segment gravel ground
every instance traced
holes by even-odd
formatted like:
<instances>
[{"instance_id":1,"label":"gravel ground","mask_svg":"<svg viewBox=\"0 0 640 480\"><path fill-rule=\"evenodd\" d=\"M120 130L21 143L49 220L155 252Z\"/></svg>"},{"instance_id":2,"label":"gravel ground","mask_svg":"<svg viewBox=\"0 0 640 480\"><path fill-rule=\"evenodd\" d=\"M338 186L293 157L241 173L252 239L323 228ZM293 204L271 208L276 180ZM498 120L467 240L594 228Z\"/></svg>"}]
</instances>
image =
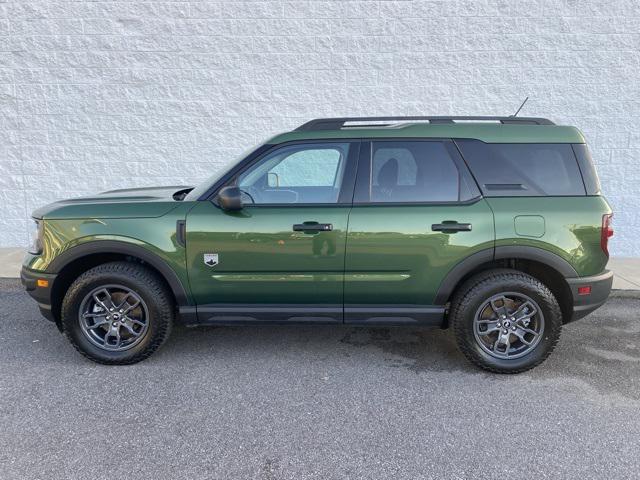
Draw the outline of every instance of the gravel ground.
<instances>
[{"instance_id":1,"label":"gravel ground","mask_svg":"<svg viewBox=\"0 0 640 480\"><path fill-rule=\"evenodd\" d=\"M281 479L384 478L636 478L640 465L640 339L639 298L613 298L598 312L565 328L559 345L546 364L519 376L498 376L480 372L466 363L447 332L438 330L326 327L177 328L168 343L148 361L129 367L107 367L93 364L77 354L53 325L40 317L36 307L15 280L0 280L0 479L40 478L133 479L221 478Z\"/></svg>"}]
</instances>

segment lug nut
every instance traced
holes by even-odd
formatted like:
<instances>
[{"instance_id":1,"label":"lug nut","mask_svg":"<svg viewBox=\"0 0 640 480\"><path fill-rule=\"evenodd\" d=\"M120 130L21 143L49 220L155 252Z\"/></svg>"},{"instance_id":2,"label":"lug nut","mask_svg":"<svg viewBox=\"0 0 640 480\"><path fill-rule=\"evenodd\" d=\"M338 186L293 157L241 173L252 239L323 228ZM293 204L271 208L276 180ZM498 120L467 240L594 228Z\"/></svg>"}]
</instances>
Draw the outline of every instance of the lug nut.
<instances>
[{"instance_id":1,"label":"lug nut","mask_svg":"<svg viewBox=\"0 0 640 480\"><path fill-rule=\"evenodd\" d=\"M499 321L497 324L498 329L499 328L501 327L501 323Z\"/></svg>"},{"instance_id":2,"label":"lug nut","mask_svg":"<svg viewBox=\"0 0 640 480\"><path fill-rule=\"evenodd\" d=\"M507 328L506 330L505 328L503 331L504 334L507 334L508 332Z\"/></svg>"},{"instance_id":3,"label":"lug nut","mask_svg":"<svg viewBox=\"0 0 640 480\"><path fill-rule=\"evenodd\" d=\"M515 331L516 329L516 327L514 326L512 326L512 330Z\"/></svg>"}]
</instances>

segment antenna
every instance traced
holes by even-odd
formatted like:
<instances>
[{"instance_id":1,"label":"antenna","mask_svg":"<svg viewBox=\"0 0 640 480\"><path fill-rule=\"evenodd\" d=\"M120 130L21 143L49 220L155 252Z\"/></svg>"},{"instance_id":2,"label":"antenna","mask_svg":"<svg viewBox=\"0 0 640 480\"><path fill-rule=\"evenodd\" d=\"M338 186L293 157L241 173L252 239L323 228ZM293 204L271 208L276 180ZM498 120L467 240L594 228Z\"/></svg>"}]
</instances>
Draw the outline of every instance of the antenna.
<instances>
[{"instance_id":1,"label":"antenna","mask_svg":"<svg viewBox=\"0 0 640 480\"><path fill-rule=\"evenodd\" d=\"M511 117L516 117L523 107L527 101L529 97L527 96L524 100L520 106L517 110Z\"/></svg>"}]
</instances>

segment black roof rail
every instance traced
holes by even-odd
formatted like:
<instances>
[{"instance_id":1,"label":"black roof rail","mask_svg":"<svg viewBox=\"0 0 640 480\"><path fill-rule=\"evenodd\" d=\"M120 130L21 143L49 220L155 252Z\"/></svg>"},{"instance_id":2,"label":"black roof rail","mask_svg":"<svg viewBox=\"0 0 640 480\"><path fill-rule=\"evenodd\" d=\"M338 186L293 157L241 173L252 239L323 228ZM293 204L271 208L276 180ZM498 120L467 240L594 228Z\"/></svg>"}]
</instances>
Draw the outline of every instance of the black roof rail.
<instances>
[{"instance_id":1,"label":"black roof rail","mask_svg":"<svg viewBox=\"0 0 640 480\"><path fill-rule=\"evenodd\" d=\"M431 124L452 124L458 121L491 121L503 124L538 125L556 125L546 118L528 117L475 116L390 116L388 117L356 117L326 118L314 119L296 128L296 131L336 130L345 127L345 124L351 122L380 122L375 125L355 125L346 127L353 128L389 126L397 123L417 121L427 121Z\"/></svg>"}]
</instances>

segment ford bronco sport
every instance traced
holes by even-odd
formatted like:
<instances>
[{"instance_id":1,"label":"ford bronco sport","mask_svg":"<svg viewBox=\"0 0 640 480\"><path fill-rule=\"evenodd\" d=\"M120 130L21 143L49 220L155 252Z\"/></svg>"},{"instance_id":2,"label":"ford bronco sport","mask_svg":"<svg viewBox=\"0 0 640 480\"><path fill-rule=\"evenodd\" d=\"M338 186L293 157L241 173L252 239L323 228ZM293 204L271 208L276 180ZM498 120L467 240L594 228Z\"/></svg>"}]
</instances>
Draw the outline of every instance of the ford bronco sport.
<instances>
[{"instance_id":1,"label":"ford bronco sport","mask_svg":"<svg viewBox=\"0 0 640 480\"><path fill-rule=\"evenodd\" d=\"M45 317L53 321L83 355L99 363L130 364L147 358L167 339L173 323L229 325L249 324L337 324L375 326L450 327L463 354L476 365L493 372L518 373L540 364L556 346L562 325L587 315L605 302L612 286L612 274L606 270L612 211L604 197L583 136L577 129L539 118L491 117L394 117L318 119L266 141L223 173L196 187L164 187L118 190L50 204L33 212L37 228L34 244L22 267L22 281Z\"/></svg>"}]
</instances>

